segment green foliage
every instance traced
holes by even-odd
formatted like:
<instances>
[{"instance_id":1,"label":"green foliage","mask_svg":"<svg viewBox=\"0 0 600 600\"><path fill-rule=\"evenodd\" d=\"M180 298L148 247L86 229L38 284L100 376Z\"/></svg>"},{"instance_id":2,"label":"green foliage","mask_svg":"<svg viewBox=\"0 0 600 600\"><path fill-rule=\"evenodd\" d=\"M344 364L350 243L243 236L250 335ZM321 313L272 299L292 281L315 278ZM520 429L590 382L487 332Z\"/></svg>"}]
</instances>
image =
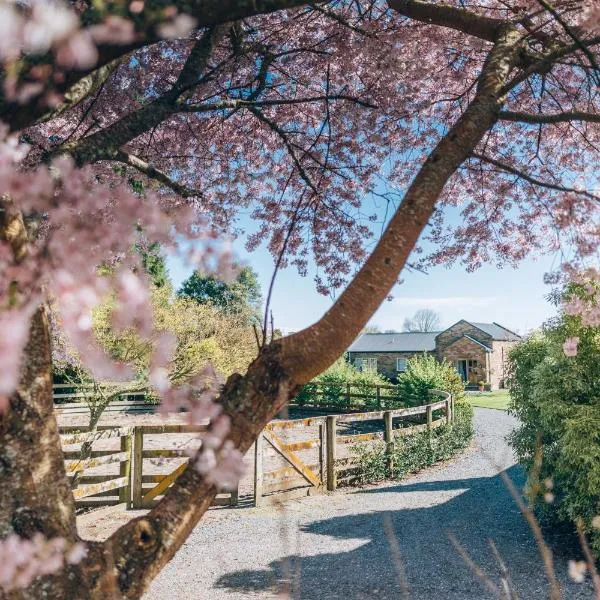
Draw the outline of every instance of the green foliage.
<instances>
[{"instance_id":1,"label":"green foliage","mask_svg":"<svg viewBox=\"0 0 600 600\"><path fill-rule=\"evenodd\" d=\"M448 459L461 450L468 446L474 434L472 421L473 415L473 409L468 403L455 403L455 420L449 425L445 424L430 431L420 432L405 436L395 437L393 456L393 473L389 469L388 455L385 443L356 445L352 450L357 460L358 468L358 481L363 483L379 481L387 479L401 479L412 473L416 472L439 461Z\"/></svg>"},{"instance_id":2,"label":"green foliage","mask_svg":"<svg viewBox=\"0 0 600 600\"><path fill-rule=\"evenodd\" d=\"M423 404L428 395L428 391L434 389L442 390L452 393L458 401L464 396L464 384L456 370L448 361L438 362L433 355L424 354L410 358L406 364L406 371L398 378L398 394L407 406L417 406Z\"/></svg>"},{"instance_id":3,"label":"green foliage","mask_svg":"<svg viewBox=\"0 0 600 600\"><path fill-rule=\"evenodd\" d=\"M529 472L528 489L530 498L544 518L561 521L583 520L587 527L592 545L600 556L600 531L591 527L592 519L600 514L600 327L582 326L581 317L562 314L539 333L531 336L509 352L510 412L519 418L520 425L510 439L520 461ZM578 352L573 358L565 356L562 346L566 337L579 337ZM555 501L549 504L543 499L551 486ZM567 293L576 293L578 289L571 287Z\"/></svg>"},{"instance_id":4,"label":"green foliage","mask_svg":"<svg viewBox=\"0 0 600 600\"><path fill-rule=\"evenodd\" d=\"M197 272L193 273L182 285L178 293L179 297L190 298L202 304L208 304L227 314L238 314L247 313L260 321L260 311L262 303L262 297L257 275L250 267L244 267L239 272L234 280L229 283L218 279L213 276L204 276Z\"/></svg>"},{"instance_id":5,"label":"green foliage","mask_svg":"<svg viewBox=\"0 0 600 600\"><path fill-rule=\"evenodd\" d=\"M144 269L149 276L154 286L159 287L165 286L169 281L169 279L164 256L162 255L160 244L154 243L144 250L140 247L136 247L137 252L140 254Z\"/></svg>"},{"instance_id":6,"label":"green foliage","mask_svg":"<svg viewBox=\"0 0 600 600\"><path fill-rule=\"evenodd\" d=\"M377 408L376 403L376 394L374 386L381 385L389 385L389 381L384 376L372 371L361 371L357 369L342 357L328 369L319 375L311 382L303 387L295 400L299 405L314 404L331 407L348 408L347 388L349 384L352 394L367 394L371 398L358 399L353 397L351 407L369 410ZM386 396L386 391L382 389L382 397ZM317 396L317 391L321 391L322 395Z\"/></svg>"}]
</instances>

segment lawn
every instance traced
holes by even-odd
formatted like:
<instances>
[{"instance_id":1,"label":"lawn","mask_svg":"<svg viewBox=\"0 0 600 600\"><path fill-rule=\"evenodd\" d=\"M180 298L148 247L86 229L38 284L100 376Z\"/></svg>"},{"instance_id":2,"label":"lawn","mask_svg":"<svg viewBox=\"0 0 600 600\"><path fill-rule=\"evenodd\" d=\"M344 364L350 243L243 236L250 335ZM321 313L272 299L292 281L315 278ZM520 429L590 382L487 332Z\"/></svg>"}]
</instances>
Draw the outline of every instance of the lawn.
<instances>
[{"instance_id":1,"label":"lawn","mask_svg":"<svg viewBox=\"0 0 600 600\"><path fill-rule=\"evenodd\" d=\"M466 392L466 399L472 406L477 407L505 410L508 408L509 398L508 390L497 390L499 391L483 392Z\"/></svg>"}]
</instances>

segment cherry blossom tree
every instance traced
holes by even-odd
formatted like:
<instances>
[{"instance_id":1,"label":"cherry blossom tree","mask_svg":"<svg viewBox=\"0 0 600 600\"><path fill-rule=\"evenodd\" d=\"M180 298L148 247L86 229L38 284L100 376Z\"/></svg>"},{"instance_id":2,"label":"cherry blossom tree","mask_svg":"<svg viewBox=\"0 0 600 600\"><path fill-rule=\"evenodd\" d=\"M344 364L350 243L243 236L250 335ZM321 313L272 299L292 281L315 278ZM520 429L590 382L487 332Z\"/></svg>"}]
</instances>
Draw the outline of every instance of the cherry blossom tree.
<instances>
[{"instance_id":1,"label":"cherry blossom tree","mask_svg":"<svg viewBox=\"0 0 600 600\"><path fill-rule=\"evenodd\" d=\"M303 385L334 362L358 334L393 287L413 251L420 263L461 262L470 270L486 261L513 265L531 253L558 252L573 272L595 258L600 237L596 167L600 131L598 51L599 2L527 0L448 1L416 0L305 2L301 0L74 2L70 6L43 0L23 3L0 2L0 58L3 62L0 118L5 122L0 153L0 473L1 579L9 597L138 598L203 516L219 488L239 475L238 461L265 425ZM226 271L231 261L221 233L241 233L235 215L249 211L258 229L246 238L250 251L265 240L278 268L294 267L304 275L311 259L318 268L317 287L322 293L344 288L325 315L305 330L265 343L245 374L233 374L222 386L208 371L197 382L178 387L168 379L169 339L159 340L150 359L150 381L166 408L187 405L194 417L212 419L200 451L155 509L120 528L106 541L81 548L52 405L50 339L45 305L50 296L57 306L69 341L96 376L127 377L127 365L111 361L93 339L90 312L111 292L117 300L112 322L117 329L136 328L141 338L154 336L147 287L132 247L146 241L171 249L192 248L187 257L198 269ZM437 249L426 257L417 254L419 237L428 236ZM374 239L374 220L384 210L387 227ZM597 318L596 291L582 310ZM443 218L456 211L463 223L452 228ZM97 277L102 264L110 264L111 277ZM599 275L588 265L587 278Z\"/></svg>"}]
</instances>

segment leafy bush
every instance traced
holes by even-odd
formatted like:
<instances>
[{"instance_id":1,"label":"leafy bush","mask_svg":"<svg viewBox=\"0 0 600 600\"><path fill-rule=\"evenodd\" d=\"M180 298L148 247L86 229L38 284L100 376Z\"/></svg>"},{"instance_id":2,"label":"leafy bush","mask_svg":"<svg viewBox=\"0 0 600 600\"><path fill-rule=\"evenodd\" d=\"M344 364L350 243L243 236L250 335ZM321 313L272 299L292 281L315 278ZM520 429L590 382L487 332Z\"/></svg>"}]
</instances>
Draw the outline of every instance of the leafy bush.
<instances>
[{"instance_id":1,"label":"leafy bush","mask_svg":"<svg viewBox=\"0 0 600 600\"><path fill-rule=\"evenodd\" d=\"M600 530L591 527L592 520L600 513L600 327L583 326L580 316L564 315L545 326L543 332L532 336L514 348L509 354L510 412L519 418L520 425L510 439L520 461L529 472L528 491L530 497L542 517L562 522L582 519L587 528L593 549L600 555ZM568 337L579 337L577 356L565 356L562 345ZM544 502L551 487L554 502Z\"/></svg>"},{"instance_id":2,"label":"leafy bush","mask_svg":"<svg viewBox=\"0 0 600 600\"><path fill-rule=\"evenodd\" d=\"M392 454L393 462L393 473L389 470L388 455L385 443L355 446L352 450L357 458L358 470L358 480L365 483L379 481L386 479L401 479L411 473L416 472L441 460L446 460L452 457L456 452L465 448L469 445L474 433L472 421L473 415L473 408L468 404L463 402L455 404L455 419L450 425L445 424L432 430L395 438L394 449Z\"/></svg>"},{"instance_id":3,"label":"leafy bush","mask_svg":"<svg viewBox=\"0 0 600 600\"><path fill-rule=\"evenodd\" d=\"M438 362L432 355L424 354L409 359L406 364L406 370L398 379L398 393L400 397L407 406L416 406L424 404L428 395L428 391L434 389L442 390L452 393L458 401L464 397L464 383L454 367L446 361Z\"/></svg>"},{"instance_id":4,"label":"leafy bush","mask_svg":"<svg viewBox=\"0 0 600 600\"><path fill-rule=\"evenodd\" d=\"M304 386L295 400L299 405L313 404L320 404L324 406L344 408L348 408L347 391L347 386L350 385L352 393L368 395L373 398L360 399L352 398L352 408L362 408L368 410L376 408L376 399L374 385L389 385L389 381L384 376L372 371L360 371L341 357L328 369L319 375L312 381ZM323 396L317 396L317 391L323 391Z\"/></svg>"}]
</instances>

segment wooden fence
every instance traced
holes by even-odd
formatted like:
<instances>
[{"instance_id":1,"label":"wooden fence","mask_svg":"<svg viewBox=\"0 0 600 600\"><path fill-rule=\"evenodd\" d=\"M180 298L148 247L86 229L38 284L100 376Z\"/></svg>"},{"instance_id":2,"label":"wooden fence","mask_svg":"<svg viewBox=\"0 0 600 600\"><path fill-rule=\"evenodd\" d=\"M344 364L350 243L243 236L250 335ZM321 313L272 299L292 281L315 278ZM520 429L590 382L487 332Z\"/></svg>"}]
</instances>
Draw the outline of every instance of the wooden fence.
<instances>
[{"instance_id":1,"label":"wooden fence","mask_svg":"<svg viewBox=\"0 0 600 600\"><path fill-rule=\"evenodd\" d=\"M270 422L255 443L254 501L257 506L267 502L277 502L294 497L321 492L324 488L333 492L340 483L349 483L355 476L357 465L351 447L380 440L387 443L391 462L394 441L397 437L434 429L453 420L453 398L449 393L435 390L430 393L441 400L415 407L357 413L332 415L303 419Z\"/></svg>"},{"instance_id":2,"label":"wooden fence","mask_svg":"<svg viewBox=\"0 0 600 600\"><path fill-rule=\"evenodd\" d=\"M267 425L254 445L254 501L257 506L267 502L279 502L293 497L321 492L325 489L332 491L356 477L356 457L352 450L357 445L382 441L388 445L388 460L392 461L394 441L397 437L434 429L453 420L453 398L448 392L432 391L432 396L441 400L415 407L337 414L290 420L275 420ZM67 472L70 477L79 477L73 492L77 506L99 506L124 502L128 508L139 509L153 507L185 468L190 457L201 443L198 433L205 431L207 426L165 425L141 425L129 427L113 426L98 426L97 431L89 432L86 427L61 427L61 437ZM238 501L238 490L217 496L214 505L235 505ZM81 446L84 442L92 445L88 458L81 459Z\"/></svg>"},{"instance_id":3,"label":"wooden fence","mask_svg":"<svg viewBox=\"0 0 600 600\"><path fill-rule=\"evenodd\" d=\"M310 382L303 387L299 395L291 403L300 406L305 406L353 410L397 408L402 401L398 386L390 385L323 382Z\"/></svg>"},{"instance_id":4,"label":"wooden fence","mask_svg":"<svg viewBox=\"0 0 600 600\"><path fill-rule=\"evenodd\" d=\"M292 405L328 409L334 408L338 410L364 410L375 409L379 410L397 408L402 402L397 385L388 385L312 382L305 385L299 396L292 401ZM92 397L93 384L53 384L53 396L57 413L61 415L76 415L89 413L86 400ZM110 402L103 412L154 412L156 405L144 401L144 393L124 393L120 394L120 400Z\"/></svg>"},{"instance_id":5,"label":"wooden fence","mask_svg":"<svg viewBox=\"0 0 600 600\"><path fill-rule=\"evenodd\" d=\"M199 447L198 433L206 430L206 426L166 425L141 425L129 427L100 426L91 434L86 427L61 427L61 438L67 472L70 478L79 472L79 478L73 492L77 506L98 506L125 503L128 508L138 509L153 507L168 488L183 471L189 459L190 450ZM236 505L239 493L235 491L217 495L213 505ZM88 442L93 446L89 458L81 459L81 444ZM180 440L168 442L175 434ZM189 439L181 441L182 435Z\"/></svg>"}]
</instances>

